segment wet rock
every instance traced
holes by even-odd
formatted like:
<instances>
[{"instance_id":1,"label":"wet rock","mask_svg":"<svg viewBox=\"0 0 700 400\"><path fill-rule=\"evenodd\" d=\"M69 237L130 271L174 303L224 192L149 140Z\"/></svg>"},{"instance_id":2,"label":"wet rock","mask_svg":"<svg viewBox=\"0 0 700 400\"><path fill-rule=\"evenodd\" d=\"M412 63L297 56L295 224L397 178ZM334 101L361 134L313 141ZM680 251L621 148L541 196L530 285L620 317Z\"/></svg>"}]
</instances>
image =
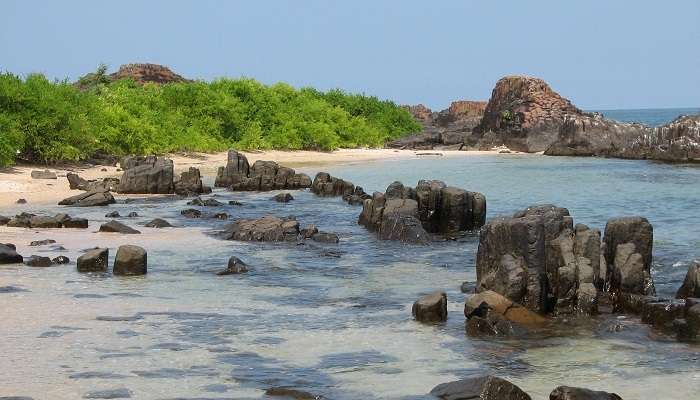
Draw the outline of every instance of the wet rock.
<instances>
[{"instance_id":1,"label":"wet rock","mask_svg":"<svg viewBox=\"0 0 700 400\"><path fill-rule=\"evenodd\" d=\"M475 315L484 318L487 316L483 312L487 310L492 311L503 317L507 320L522 326L529 328L534 328L541 327L548 321L540 315L527 309L520 304L514 302L498 293L491 291L483 291L467 298L464 310L465 317L469 319Z\"/></svg>"},{"instance_id":2,"label":"wet rock","mask_svg":"<svg viewBox=\"0 0 700 400\"><path fill-rule=\"evenodd\" d=\"M315 177L311 186L311 191L318 196L329 197L333 197L351 195L354 193L355 187L353 183L339 178L333 177L329 174L325 172L319 172Z\"/></svg>"},{"instance_id":3,"label":"wet rock","mask_svg":"<svg viewBox=\"0 0 700 400\"><path fill-rule=\"evenodd\" d=\"M396 213L383 216L378 232L378 237L382 240L390 240L399 241L404 243L428 245L432 240L431 235L425 231L420 221L414 216L397 214Z\"/></svg>"},{"instance_id":4,"label":"wet rock","mask_svg":"<svg viewBox=\"0 0 700 400\"><path fill-rule=\"evenodd\" d=\"M229 216L227 213L223 212L221 213L217 213L212 215L212 218L222 220L226 220L230 217Z\"/></svg>"},{"instance_id":5,"label":"wet rock","mask_svg":"<svg viewBox=\"0 0 700 400\"><path fill-rule=\"evenodd\" d=\"M8 244L0 244L0 264L8 264L23 263L23 257L17 253L15 248L7 245Z\"/></svg>"},{"instance_id":6,"label":"wet rock","mask_svg":"<svg viewBox=\"0 0 700 400\"><path fill-rule=\"evenodd\" d=\"M141 247L133 245L123 245L118 248L113 267L113 275L143 275L147 273L147 251Z\"/></svg>"},{"instance_id":7,"label":"wet rock","mask_svg":"<svg viewBox=\"0 0 700 400\"><path fill-rule=\"evenodd\" d=\"M131 398L132 393L129 389L125 388L114 389L93 391L87 393L82 397L85 399L118 399Z\"/></svg>"},{"instance_id":8,"label":"wet rock","mask_svg":"<svg viewBox=\"0 0 700 400\"><path fill-rule=\"evenodd\" d=\"M637 257L632 261L641 261L645 277L650 274L652 259L653 233L653 228L646 218L640 217L625 217L611 219L607 222L603 239L605 251L604 256L608 263L606 281L609 285L612 291L620 290L620 271L616 268L624 266L624 262L615 263L619 245L630 243L634 244L634 252L641 256L641 260ZM640 294L653 294L653 282L646 282L651 285L645 288L646 292L636 292ZM621 261L627 261L627 257L625 259Z\"/></svg>"},{"instance_id":9,"label":"wet rock","mask_svg":"<svg viewBox=\"0 0 700 400\"><path fill-rule=\"evenodd\" d=\"M412 314L417 321L422 322L441 322L447 320L447 297L445 292L435 292L418 299L413 305L412 310Z\"/></svg>"},{"instance_id":10,"label":"wet rock","mask_svg":"<svg viewBox=\"0 0 700 400\"><path fill-rule=\"evenodd\" d=\"M531 397L515 385L503 379L494 376L486 375L484 376L474 375L458 381L440 384L431 390L430 395L440 399L449 400L471 399L478 400L531 400Z\"/></svg>"},{"instance_id":11,"label":"wet rock","mask_svg":"<svg viewBox=\"0 0 700 400\"><path fill-rule=\"evenodd\" d=\"M185 217L186 218L200 218L202 214L199 210L193 209L187 209L181 211L181 215Z\"/></svg>"},{"instance_id":12,"label":"wet rock","mask_svg":"<svg viewBox=\"0 0 700 400\"><path fill-rule=\"evenodd\" d=\"M613 264L611 280L611 287L623 292L628 293L651 295L655 294L653 283L649 272L644 265L643 256L637 252L634 243L625 243L617 246Z\"/></svg>"},{"instance_id":13,"label":"wet rock","mask_svg":"<svg viewBox=\"0 0 700 400\"><path fill-rule=\"evenodd\" d=\"M325 243L330 243L335 244L339 243L339 236L336 234L332 233L320 232L319 232L312 235L311 239L316 242Z\"/></svg>"},{"instance_id":14,"label":"wet rock","mask_svg":"<svg viewBox=\"0 0 700 400\"><path fill-rule=\"evenodd\" d=\"M694 261L689 267L683 283L679 289L676 294L676 298L681 299L692 297L700 298L700 262Z\"/></svg>"},{"instance_id":15,"label":"wet rock","mask_svg":"<svg viewBox=\"0 0 700 400\"><path fill-rule=\"evenodd\" d=\"M288 399L301 400L313 400L322 399L322 397L314 395L308 392L303 391L291 388L279 387L273 387L275 388L270 388L265 391L265 395L273 397L283 397Z\"/></svg>"},{"instance_id":16,"label":"wet rock","mask_svg":"<svg viewBox=\"0 0 700 400\"><path fill-rule=\"evenodd\" d=\"M57 177L56 173L51 171L47 169L48 170L35 170L31 171L31 178L34 179L57 179Z\"/></svg>"},{"instance_id":17,"label":"wet rock","mask_svg":"<svg viewBox=\"0 0 700 400\"><path fill-rule=\"evenodd\" d=\"M217 272L217 275L223 276L224 275L239 274L244 273L249 271L247 264L237 257L233 256L229 258L227 268L224 270Z\"/></svg>"},{"instance_id":18,"label":"wet rock","mask_svg":"<svg viewBox=\"0 0 700 400\"><path fill-rule=\"evenodd\" d=\"M7 224L11 219L10 217L2 216L0 214L0 226L7 225Z\"/></svg>"},{"instance_id":19,"label":"wet rock","mask_svg":"<svg viewBox=\"0 0 700 400\"><path fill-rule=\"evenodd\" d=\"M563 386L559 386L552 391L549 398L551 400L623 400L619 395L602 391L595 391L583 388Z\"/></svg>"},{"instance_id":20,"label":"wet rock","mask_svg":"<svg viewBox=\"0 0 700 400\"><path fill-rule=\"evenodd\" d=\"M27 200L22 198L21 198L16 201L16 204L27 204Z\"/></svg>"},{"instance_id":21,"label":"wet rock","mask_svg":"<svg viewBox=\"0 0 700 400\"><path fill-rule=\"evenodd\" d=\"M284 219L270 215L265 216L257 219L240 219L233 222L226 226L223 233L224 238L229 240L252 241L269 241L273 242L286 241L292 241L296 240L299 233L299 224L294 217L289 217Z\"/></svg>"},{"instance_id":22,"label":"wet rock","mask_svg":"<svg viewBox=\"0 0 700 400\"><path fill-rule=\"evenodd\" d=\"M188 205L212 207L223 206L224 204L213 198L205 199L204 200L199 197L198 197L187 203Z\"/></svg>"},{"instance_id":23,"label":"wet rock","mask_svg":"<svg viewBox=\"0 0 700 400\"><path fill-rule=\"evenodd\" d=\"M50 267L52 264L52 260L48 257L33 255L28 258L28 259L24 260L24 264L31 267Z\"/></svg>"},{"instance_id":24,"label":"wet rock","mask_svg":"<svg viewBox=\"0 0 700 400\"><path fill-rule=\"evenodd\" d=\"M184 171L182 172L179 180L174 183L174 192L180 195L187 195L205 193L210 193L212 189L203 184L202 181L199 169L191 166L188 171Z\"/></svg>"},{"instance_id":25,"label":"wet rock","mask_svg":"<svg viewBox=\"0 0 700 400\"><path fill-rule=\"evenodd\" d=\"M230 205L237 206L243 206L243 203L240 202L235 200L232 200L228 201L229 206Z\"/></svg>"},{"instance_id":26,"label":"wet rock","mask_svg":"<svg viewBox=\"0 0 700 400\"><path fill-rule=\"evenodd\" d=\"M127 217L132 218L139 217L139 214L136 212L130 212L127 216Z\"/></svg>"},{"instance_id":27,"label":"wet rock","mask_svg":"<svg viewBox=\"0 0 700 400\"><path fill-rule=\"evenodd\" d=\"M84 229L88 228L89 224L88 220L84 218L71 218L69 219L64 221L63 223L63 227L66 228L71 228Z\"/></svg>"},{"instance_id":28,"label":"wet rock","mask_svg":"<svg viewBox=\"0 0 700 400\"><path fill-rule=\"evenodd\" d=\"M84 193L64 199L57 204L62 205L81 207L104 206L116 203L116 201L110 192L106 191L95 191Z\"/></svg>"},{"instance_id":29,"label":"wet rock","mask_svg":"<svg viewBox=\"0 0 700 400\"><path fill-rule=\"evenodd\" d=\"M291 201L294 200L293 196L289 193L281 193L274 196L273 199L274 200L278 202L286 203Z\"/></svg>"},{"instance_id":30,"label":"wet rock","mask_svg":"<svg viewBox=\"0 0 700 400\"><path fill-rule=\"evenodd\" d=\"M121 216L119 212L117 211L113 211L104 215L106 216L104 217L109 218L120 218Z\"/></svg>"},{"instance_id":31,"label":"wet rock","mask_svg":"<svg viewBox=\"0 0 700 400\"><path fill-rule=\"evenodd\" d=\"M154 219L145 224L146 227L153 228L163 228L174 227L169 222L163 219L157 218Z\"/></svg>"},{"instance_id":32,"label":"wet rock","mask_svg":"<svg viewBox=\"0 0 700 400\"><path fill-rule=\"evenodd\" d=\"M99 231L102 232L108 232L126 234L140 234L141 232L126 225L114 220L113 220L101 225Z\"/></svg>"},{"instance_id":33,"label":"wet rock","mask_svg":"<svg viewBox=\"0 0 700 400\"><path fill-rule=\"evenodd\" d=\"M64 256L57 256L51 260L53 264L58 264L56 265L65 264L71 263L68 257Z\"/></svg>"},{"instance_id":34,"label":"wet rock","mask_svg":"<svg viewBox=\"0 0 700 400\"><path fill-rule=\"evenodd\" d=\"M42 240L34 241L30 242L29 246L42 246L50 244L56 243L56 241L52 239L46 239Z\"/></svg>"},{"instance_id":35,"label":"wet rock","mask_svg":"<svg viewBox=\"0 0 700 400\"><path fill-rule=\"evenodd\" d=\"M304 228L300 230L300 236L305 239L309 239L319 232L317 227L314 225L309 225Z\"/></svg>"},{"instance_id":36,"label":"wet rock","mask_svg":"<svg viewBox=\"0 0 700 400\"><path fill-rule=\"evenodd\" d=\"M77 272L107 272L109 250L106 248L97 248L88 251L84 254L78 257L77 262Z\"/></svg>"},{"instance_id":37,"label":"wet rock","mask_svg":"<svg viewBox=\"0 0 700 400\"><path fill-rule=\"evenodd\" d=\"M685 302L677 301L656 301L643 304L641 315L642 321L662 330L673 331L673 320L685 317Z\"/></svg>"},{"instance_id":38,"label":"wet rock","mask_svg":"<svg viewBox=\"0 0 700 400\"><path fill-rule=\"evenodd\" d=\"M122 193L149 194L168 194L174 192L174 169L172 160L154 156L129 156L124 158L119 162L124 172L123 173L116 191Z\"/></svg>"}]
</instances>

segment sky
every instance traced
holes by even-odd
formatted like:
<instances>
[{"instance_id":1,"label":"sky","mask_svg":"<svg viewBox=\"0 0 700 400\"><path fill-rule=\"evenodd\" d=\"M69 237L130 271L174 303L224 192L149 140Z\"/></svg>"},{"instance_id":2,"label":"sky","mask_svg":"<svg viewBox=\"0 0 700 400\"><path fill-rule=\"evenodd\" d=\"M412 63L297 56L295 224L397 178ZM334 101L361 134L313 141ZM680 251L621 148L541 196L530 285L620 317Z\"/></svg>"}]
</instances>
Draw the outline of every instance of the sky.
<instances>
[{"instance_id":1,"label":"sky","mask_svg":"<svg viewBox=\"0 0 700 400\"><path fill-rule=\"evenodd\" d=\"M506 75L520 74L539 77L583 109L603 109L683 107L700 107L700 0L588 0L584 1L538 0L423 1L341 0L159 1L69 1L0 0L0 70L22 75L38 71L51 78L74 80L105 62L113 71L124 63L145 62L164 64L187 78L209 80L219 77L250 77L266 83L287 82L297 87L312 86L324 90L336 87L392 100L402 104L424 104L438 111L458 99L487 100L497 80Z\"/></svg>"}]
</instances>

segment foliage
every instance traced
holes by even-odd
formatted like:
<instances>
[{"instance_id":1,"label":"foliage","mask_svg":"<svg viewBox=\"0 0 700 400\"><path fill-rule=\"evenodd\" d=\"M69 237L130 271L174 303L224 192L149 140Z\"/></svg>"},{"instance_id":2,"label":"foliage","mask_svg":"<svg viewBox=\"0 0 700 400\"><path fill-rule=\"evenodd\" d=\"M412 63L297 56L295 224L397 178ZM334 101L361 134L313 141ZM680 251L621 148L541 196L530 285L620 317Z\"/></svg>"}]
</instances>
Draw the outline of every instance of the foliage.
<instances>
[{"instance_id":1,"label":"foliage","mask_svg":"<svg viewBox=\"0 0 700 400\"><path fill-rule=\"evenodd\" d=\"M393 103L362 95L350 94L337 90L322 92L308 88L298 90L286 84L265 85L251 79L220 79L209 83L197 82L140 85L131 80L111 81L103 65L97 71L72 84L65 81L50 82L43 75L33 74L23 79L9 73L0 74L0 166L11 165L17 156L26 160L46 162L86 159L99 152L117 155L163 153L178 151L217 151L232 147L240 149L306 149L331 150L341 147L380 147L386 141L421 129L407 111Z\"/></svg>"}]
</instances>

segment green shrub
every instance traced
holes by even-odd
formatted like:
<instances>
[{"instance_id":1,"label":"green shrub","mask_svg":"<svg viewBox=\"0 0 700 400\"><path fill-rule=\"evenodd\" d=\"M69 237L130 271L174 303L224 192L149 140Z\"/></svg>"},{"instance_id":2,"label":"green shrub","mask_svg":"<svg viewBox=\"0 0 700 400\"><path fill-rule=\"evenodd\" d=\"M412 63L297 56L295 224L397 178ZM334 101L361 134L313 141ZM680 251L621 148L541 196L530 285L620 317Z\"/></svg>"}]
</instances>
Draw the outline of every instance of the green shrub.
<instances>
[{"instance_id":1,"label":"green shrub","mask_svg":"<svg viewBox=\"0 0 700 400\"><path fill-rule=\"evenodd\" d=\"M162 85L148 84L140 85L130 80L111 81L102 65L97 71L73 84L63 81L50 82L42 75L32 74L23 79L8 73L0 74L0 166L11 165L17 156L30 161L49 162L86 159L97 153L106 153L115 155L164 153L178 151L219 151L233 146L240 149L305 149L332 150L341 147L376 147L391 139L421 129L406 110L391 102L335 90L324 93L310 88L297 89L282 83L268 86L251 79L221 79L210 82L191 82Z\"/></svg>"}]
</instances>

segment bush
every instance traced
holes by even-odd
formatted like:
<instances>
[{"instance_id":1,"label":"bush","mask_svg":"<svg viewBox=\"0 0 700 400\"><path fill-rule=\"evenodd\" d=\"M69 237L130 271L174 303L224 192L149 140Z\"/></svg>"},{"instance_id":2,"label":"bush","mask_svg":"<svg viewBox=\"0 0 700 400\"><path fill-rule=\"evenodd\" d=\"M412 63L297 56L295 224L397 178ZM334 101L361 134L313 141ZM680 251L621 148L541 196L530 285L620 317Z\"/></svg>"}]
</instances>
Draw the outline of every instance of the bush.
<instances>
[{"instance_id":1,"label":"bush","mask_svg":"<svg viewBox=\"0 0 700 400\"><path fill-rule=\"evenodd\" d=\"M63 81L50 82L42 75L32 74L23 79L8 73L0 74L0 167L12 164L16 157L37 162L49 162L86 159L99 152L116 155L164 153L178 151L217 151L232 147L243 149L304 149L331 150L341 147L378 147L386 141L421 129L407 111L391 102L335 90L324 93L311 88L297 89L282 83L268 86L251 79L221 79L210 82L190 82L161 85L150 84L140 85L130 80L111 81L102 65L99 70L74 84Z\"/></svg>"}]
</instances>

